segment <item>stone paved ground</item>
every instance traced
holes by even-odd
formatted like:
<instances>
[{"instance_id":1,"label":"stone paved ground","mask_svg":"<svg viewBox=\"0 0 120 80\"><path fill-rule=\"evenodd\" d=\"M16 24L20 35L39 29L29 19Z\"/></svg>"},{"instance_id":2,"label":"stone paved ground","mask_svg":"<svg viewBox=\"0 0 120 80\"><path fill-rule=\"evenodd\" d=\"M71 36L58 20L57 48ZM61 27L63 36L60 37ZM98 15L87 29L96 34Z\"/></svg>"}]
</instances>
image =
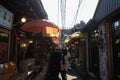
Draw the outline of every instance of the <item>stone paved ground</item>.
<instances>
[{"instance_id":1,"label":"stone paved ground","mask_svg":"<svg viewBox=\"0 0 120 80\"><path fill-rule=\"evenodd\" d=\"M81 80L79 75L73 70L71 69L72 70L68 70L67 73L67 80Z\"/></svg>"}]
</instances>

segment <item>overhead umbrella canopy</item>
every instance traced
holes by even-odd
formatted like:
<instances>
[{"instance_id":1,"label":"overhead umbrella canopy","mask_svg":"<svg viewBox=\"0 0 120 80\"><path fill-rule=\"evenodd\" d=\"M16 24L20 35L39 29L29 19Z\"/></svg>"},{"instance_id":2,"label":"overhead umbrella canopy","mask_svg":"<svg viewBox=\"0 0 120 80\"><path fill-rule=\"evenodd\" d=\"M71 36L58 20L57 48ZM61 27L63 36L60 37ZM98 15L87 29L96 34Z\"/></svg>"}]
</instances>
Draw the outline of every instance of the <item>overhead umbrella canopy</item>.
<instances>
[{"instance_id":1,"label":"overhead umbrella canopy","mask_svg":"<svg viewBox=\"0 0 120 80\"><path fill-rule=\"evenodd\" d=\"M59 27L53 23L46 19L35 19L37 20L32 20L24 24L21 28L23 31L36 33L49 34L55 34L60 32L61 31Z\"/></svg>"},{"instance_id":2,"label":"overhead umbrella canopy","mask_svg":"<svg viewBox=\"0 0 120 80\"><path fill-rule=\"evenodd\" d=\"M76 32L72 34L71 35L63 41L66 43L67 43L71 40L75 38L79 38L84 39L85 37L86 36L82 33L80 32Z\"/></svg>"},{"instance_id":3,"label":"overhead umbrella canopy","mask_svg":"<svg viewBox=\"0 0 120 80\"><path fill-rule=\"evenodd\" d=\"M66 43L68 43L70 40L70 38L67 38L63 41Z\"/></svg>"},{"instance_id":4,"label":"overhead umbrella canopy","mask_svg":"<svg viewBox=\"0 0 120 80\"><path fill-rule=\"evenodd\" d=\"M70 35L72 36L69 37L74 38L78 38L76 37L84 38L86 36L82 33L80 32L76 32Z\"/></svg>"},{"instance_id":5,"label":"overhead umbrella canopy","mask_svg":"<svg viewBox=\"0 0 120 80\"><path fill-rule=\"evenodd\" d=\"M48 37L59 37L59 33L55 33L57 34L44 34L41 36Z\"/></svg>"}]
</instances>

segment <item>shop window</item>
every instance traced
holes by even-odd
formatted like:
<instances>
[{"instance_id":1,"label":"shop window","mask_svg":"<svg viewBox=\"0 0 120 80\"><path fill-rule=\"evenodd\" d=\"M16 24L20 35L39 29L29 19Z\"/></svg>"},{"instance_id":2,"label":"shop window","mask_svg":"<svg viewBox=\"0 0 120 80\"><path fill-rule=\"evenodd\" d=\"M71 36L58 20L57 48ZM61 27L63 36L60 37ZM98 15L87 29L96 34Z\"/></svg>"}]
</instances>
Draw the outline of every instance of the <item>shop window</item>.
<instances>
[{"instance_id":1,"label":"shop window","mask_svg":"<svg viewBox=\"0 0 120 80\"><path fill-rule=\"evenodd\" d=\"M115 21L117 22L114 22L114 29L116 30L120 29L120 22L119 21Z\"/></svg>"},{"instance_id":2,"label":"shop window","mask_svg":"<svg viewBox=\"0 0 120 80\"><path fill-rule=\"evenodd\" d=\"M2 32L0 30L0 63L6 62L8 59L8 47L9 41L9 37L8 33Z\"/></svg>"}]
</instances>

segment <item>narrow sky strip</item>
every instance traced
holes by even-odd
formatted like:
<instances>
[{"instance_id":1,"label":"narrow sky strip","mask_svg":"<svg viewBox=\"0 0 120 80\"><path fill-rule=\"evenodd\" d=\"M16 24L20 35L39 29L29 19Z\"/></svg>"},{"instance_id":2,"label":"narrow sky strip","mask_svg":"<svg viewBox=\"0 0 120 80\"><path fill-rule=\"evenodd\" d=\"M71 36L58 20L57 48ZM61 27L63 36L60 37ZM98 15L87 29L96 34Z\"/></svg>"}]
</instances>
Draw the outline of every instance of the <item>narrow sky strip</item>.
<instances>
[{"instance_id":1,"label":"narrow sky strip","mask_svg":"<svg viewBox=\"0 0 120 80\"><path fill-rule=\"evenodd\" d=\"M84 21L86 23L93 17L97 4L99 0L82 0L82 4L81 2L78 13L76 20L76 22L74 22L74 24L72 24L73 22L74 17L78 8L79 0L66 0L66 13L65 20L66 18L65 28L69 28L68 29L73 27L74 25L75 24L80 23L80 21ZM53 22L59 26L61 28L62 28L61 21L61 13L59 9L59 11L57 10L61 7L59 6L58 8L58 1L60 2L60 0L46 0L42 0L43 5L48 15L49 20Z\"/></svg>"}]
</instances>

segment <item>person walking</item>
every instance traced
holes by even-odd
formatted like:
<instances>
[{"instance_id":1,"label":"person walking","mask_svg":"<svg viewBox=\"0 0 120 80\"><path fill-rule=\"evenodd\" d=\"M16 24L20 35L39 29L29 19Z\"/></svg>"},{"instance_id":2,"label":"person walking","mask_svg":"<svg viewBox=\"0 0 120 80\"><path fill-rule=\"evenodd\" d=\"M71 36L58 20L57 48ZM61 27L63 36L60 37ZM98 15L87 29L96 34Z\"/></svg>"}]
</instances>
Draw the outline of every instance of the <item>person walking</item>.
<instances>
[{"instance_id":1,"label":"person walking","mask_svg":"<svg viewBox=\"0 0 120 80\"><path fill-rule=\"evenodd\" d=\"M60 72L62 79L63 80L67 80L66 71L66 62L65 57L67 54L67 49L63 49L62 52L61 59L61 63L60 61L61 65L61 69Z\"/></svg>"},{"instance_id":2,"label":"person walking","mask_svg":"<svg viewBox=\"0 0 120 80\"><path fill-rule=\"evenodd\" d=\"M61 53L62 55L60 48L58 47L56 48L55 49L51 54L49 63L48 74L48 79L51 80L59 80L59 73L61 68L60 64L61 58Z\"/></svg>"}]
</instances>

